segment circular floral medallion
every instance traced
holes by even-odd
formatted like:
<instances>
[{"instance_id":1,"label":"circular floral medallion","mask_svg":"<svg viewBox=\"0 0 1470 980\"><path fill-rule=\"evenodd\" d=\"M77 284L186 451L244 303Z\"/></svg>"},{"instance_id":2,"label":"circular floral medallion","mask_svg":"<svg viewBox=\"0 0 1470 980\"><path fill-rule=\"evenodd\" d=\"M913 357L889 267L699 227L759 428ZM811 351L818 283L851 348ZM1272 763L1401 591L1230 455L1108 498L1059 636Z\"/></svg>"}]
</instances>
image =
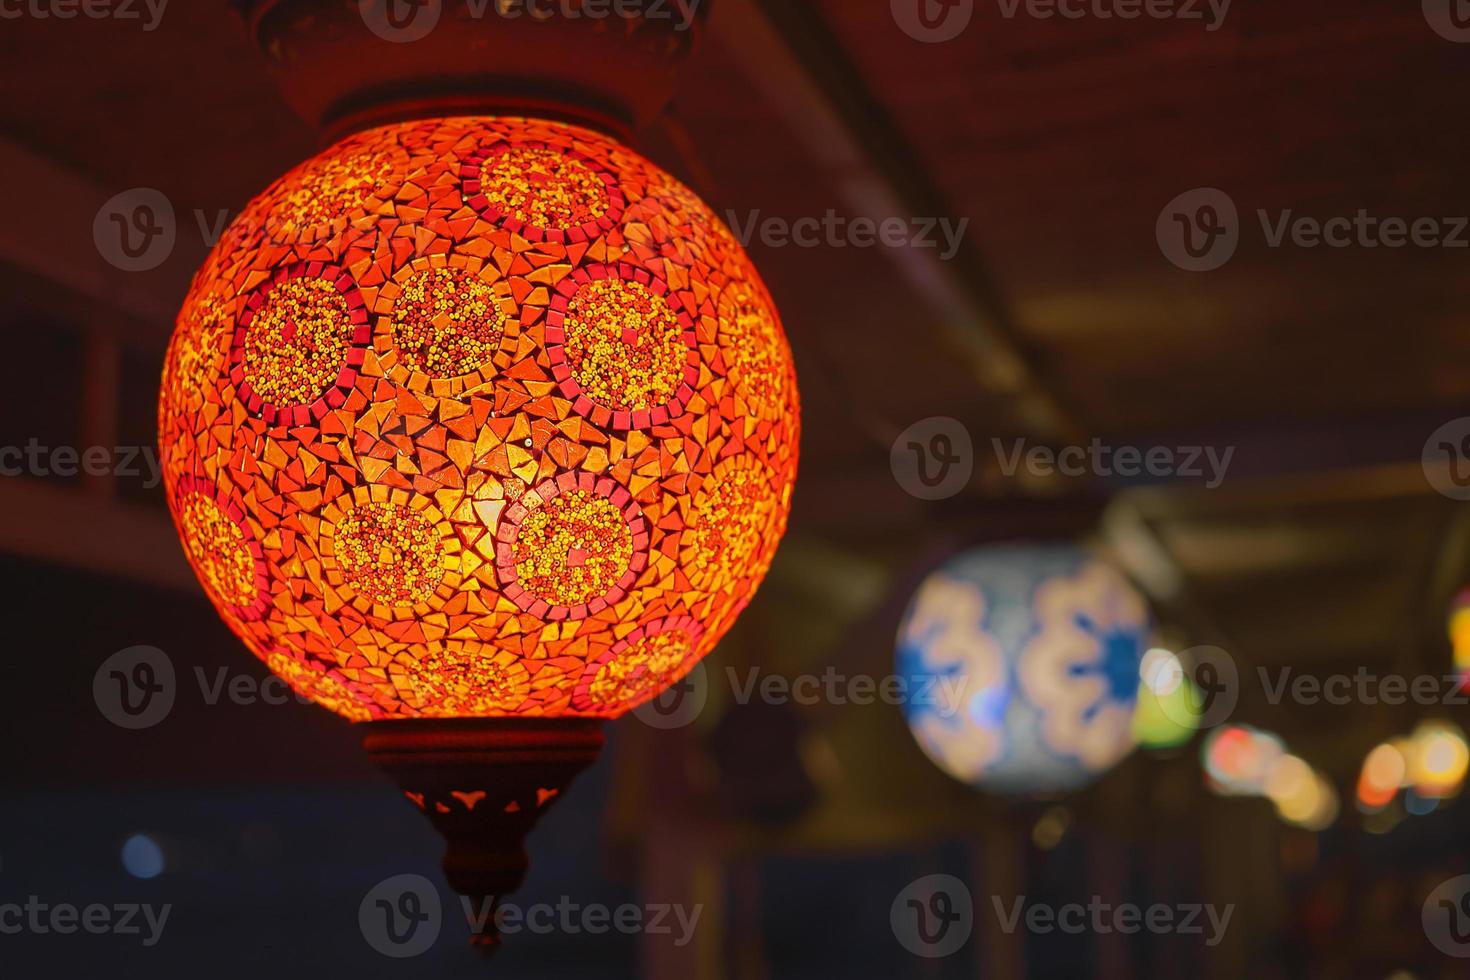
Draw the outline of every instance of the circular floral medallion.
<instances>
[{"instance_id":1,"label":"circular floral medallion","mask_svg":"<svg viewBox=\"0 0 1470 980\"><path fill-rule=\"evenodd\" d=\"M230 378L247 408L270 423L302 425L323 417L328 410L344 404L362 364L369 337L366 311L361 297L350 276L338 267L314 263L298 263L283 268L246 300L230 353Z\"/></svg>"},{"instance_id":2,"label":"circular floral medallion","mask_svg":"<svg viewBox=\"0 0 1470 980\"><path fill-rule=\"evenodd\" d=\"M648 428L682 414L700 379L700 358L693 323L667 285L646 271L626 263L615 266L595 265L579 270L563 281L551 302L546 337L553 372L563 396L572 401L573 410L597 424L619 429Z\"/></svg>"},{"instance_id":3,"label":"circular floral medallion","mask_svg":"<svg viewBox=\"0 0 1470 980\"><path fill-rule=\"evenodd\" d=\"M577 688L573 703L580 710L604 710L622 704L637 706L652 698L678 680L693 657L704 629L689 615L664 618L640 627L587 667Z\"/></svg>"},{"instance_id":4,"label":"circular floral medallion","mask_svg":"<svg viewBox=\"0 0 1470 980\"><path fill-rule=\"evenodd\" d=\"M531 240L587 241L614 227L624 211L625 201L614 177L604 167L584 155L532 141L512 143L503 142L477 149L467 160L461 173L468 203L487 219Z\"/></svg>"}]
</instances>

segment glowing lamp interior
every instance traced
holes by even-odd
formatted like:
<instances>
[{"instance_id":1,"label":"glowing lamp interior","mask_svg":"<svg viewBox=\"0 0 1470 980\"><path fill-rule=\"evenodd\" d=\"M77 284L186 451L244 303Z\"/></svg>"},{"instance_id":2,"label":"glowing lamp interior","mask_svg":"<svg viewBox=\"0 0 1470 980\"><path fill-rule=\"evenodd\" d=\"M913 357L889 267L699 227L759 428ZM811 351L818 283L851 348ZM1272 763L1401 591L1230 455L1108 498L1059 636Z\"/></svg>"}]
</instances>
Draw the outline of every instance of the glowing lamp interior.
<instances>
[{"instance_id":1,"label":"glowing lamp interior","mask_svg":"<svg viewBox=\"0 0 1470 980\"><path fill-rule=\"evenodd\" d=\"M769 295L735 238L691 191L628 148L589 130L545 121L484 117L429 120L382 127L346 139L285 175L248 206L201 268L184 303L166 361L158 420L169 502L189 559L220 614L249 647L296 690L352 720L475 717L615 717L660 693L712 649L759 586L785 527L797 460L797 394L790 352Z\"/></svg>"}]
</instances>

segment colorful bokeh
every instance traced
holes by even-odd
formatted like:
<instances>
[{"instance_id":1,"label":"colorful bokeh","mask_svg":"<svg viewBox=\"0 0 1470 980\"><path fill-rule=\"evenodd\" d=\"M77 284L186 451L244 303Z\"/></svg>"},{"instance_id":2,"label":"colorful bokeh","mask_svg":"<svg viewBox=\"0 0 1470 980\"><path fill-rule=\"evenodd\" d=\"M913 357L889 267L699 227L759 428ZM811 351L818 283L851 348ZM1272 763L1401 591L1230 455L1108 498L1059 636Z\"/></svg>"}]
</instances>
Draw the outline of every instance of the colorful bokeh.
<instances>
[{"instance_id":1,"label":"colorful bokeh","mask_svg":"<svg viewBox=\"0 0 1470 980\"><path fill-rule=\"evenodd\" d=\"M1452 647L1454 667L1460 679L1462 689L1470 690L1470 589L1465 589L1458 593L1453 602L1448 627Z\"/></svg>"},{"instance_id":2,"label":"colorful bokeh","mask_svg":"<svg viewBox=\"0 0 1470 980\"><path fill-rule=\"evenodd\" d=\"M419 717L619 715L659 694L712 649L758 588L786 526L797 462L798 402L791 355L769 294L734 236L690 190L628 148L586 129L539 120L476 117L417 121L352 136L287 174L245 208L195 277L166 359L158 420L169 504L198 578L232 630L293 688L352 720Z\"/></svg>"}]
</instances>

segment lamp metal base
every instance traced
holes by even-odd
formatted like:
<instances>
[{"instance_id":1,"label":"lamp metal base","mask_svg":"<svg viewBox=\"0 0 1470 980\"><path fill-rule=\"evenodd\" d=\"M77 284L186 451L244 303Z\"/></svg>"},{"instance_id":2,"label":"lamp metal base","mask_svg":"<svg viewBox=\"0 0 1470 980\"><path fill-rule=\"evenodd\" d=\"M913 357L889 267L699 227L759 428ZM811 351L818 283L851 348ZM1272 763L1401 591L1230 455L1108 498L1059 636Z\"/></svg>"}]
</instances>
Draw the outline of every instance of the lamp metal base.
<instances>
[{"instance_id":1,"label":"lamp metal base","mask_svg":"<svg viewBox=\"0 0 1470 980\"><path fill-rule=\"evenodd\" d=\"M524 841L543 814L563 796L574 778L595 762L606 739L599 719L456 719L384 721L365 723L364 747L375 763L398 782L406 797L424 813L448 843L442 864L450 886L473 903L472 943L491 953L502 943L495 916L503 899L522 884L530 862Z\"/></svg>"}]
</instances>

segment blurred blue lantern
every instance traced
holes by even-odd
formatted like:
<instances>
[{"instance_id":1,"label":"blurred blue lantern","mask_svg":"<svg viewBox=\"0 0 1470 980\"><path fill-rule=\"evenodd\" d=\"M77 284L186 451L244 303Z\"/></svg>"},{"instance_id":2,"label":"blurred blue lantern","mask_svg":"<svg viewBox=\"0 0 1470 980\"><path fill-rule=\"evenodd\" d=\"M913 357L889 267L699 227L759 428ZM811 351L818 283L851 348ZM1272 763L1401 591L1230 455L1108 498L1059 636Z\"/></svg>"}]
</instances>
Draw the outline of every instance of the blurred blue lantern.
<instances>
[{"instance_id":1,"label":"blurred blue lantern","mask_svg":"<svg viewBox=\"0 0 1470 980\"><path fill-rule=\"evenodd\" d=\"M993 546L970 551L947 562L924 581L909 606L898 636L897 673L906 683L905 715L919 745L940 768L962 782L1001 794L1046 795L1081 788L1124 758L1136 746L1132 728L1140 681L1140 666L1153 629L1145 600L1115 569L1078 548L1065 546Z\"/></svg>"}]
</instances>

